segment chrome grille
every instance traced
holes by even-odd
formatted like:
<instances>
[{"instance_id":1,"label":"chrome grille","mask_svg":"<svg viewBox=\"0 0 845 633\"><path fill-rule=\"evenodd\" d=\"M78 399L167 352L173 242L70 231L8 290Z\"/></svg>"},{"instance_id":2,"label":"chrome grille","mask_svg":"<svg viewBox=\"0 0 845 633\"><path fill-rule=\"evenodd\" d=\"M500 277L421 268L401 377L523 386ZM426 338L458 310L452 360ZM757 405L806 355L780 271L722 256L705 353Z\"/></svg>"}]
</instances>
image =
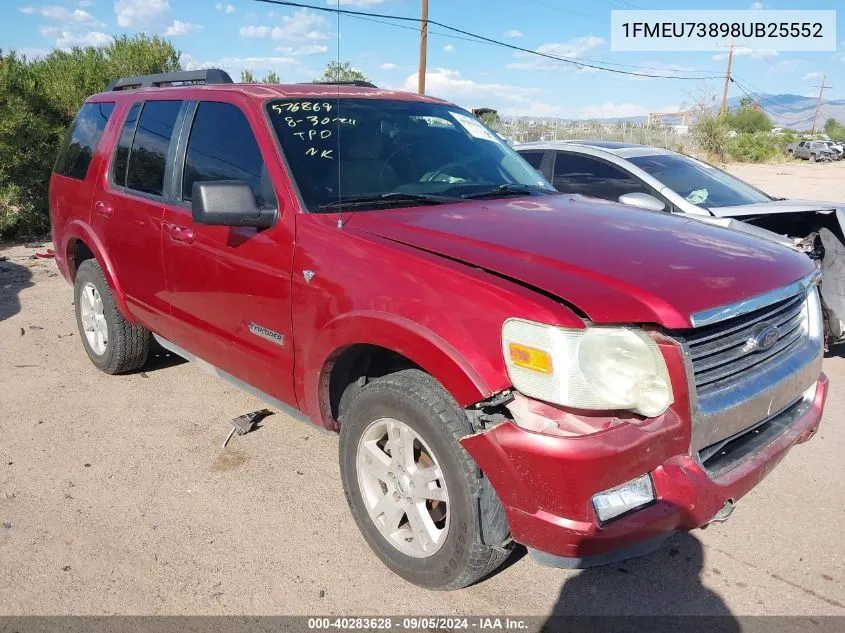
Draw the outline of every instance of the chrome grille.
<instances>
[{"instance_id":1,"label":"chrome grille","mask_svg":"<svg viewBox=\"0 0 845 633\"><path fill-rule=\"evenodd\" d=\"M763 363L776 360L797 348L808 335L805 324L806 314L806 292L798 294L740 316L689 331L682 336L691 361L696 387L699 398L730 387L754 372ZM757 333L769 324L778 328L778 336L775 343L768 349L758 351L751 343Z\"/></svg>"}]
</instances>

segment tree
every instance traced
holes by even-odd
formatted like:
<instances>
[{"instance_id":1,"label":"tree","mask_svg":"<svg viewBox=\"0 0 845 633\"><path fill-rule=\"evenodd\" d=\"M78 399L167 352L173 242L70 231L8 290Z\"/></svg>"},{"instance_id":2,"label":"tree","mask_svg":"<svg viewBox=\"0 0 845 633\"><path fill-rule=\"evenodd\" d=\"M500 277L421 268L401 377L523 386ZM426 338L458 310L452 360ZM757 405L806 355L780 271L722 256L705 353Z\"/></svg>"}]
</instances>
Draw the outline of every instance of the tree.
<instances>
[{"instance_id":1,"label":"tree","mask_svg":"<svg viewBox=\"0 0 845 633\"><path fill-rule=\"evenodd\" d=\"M331 82L370 81L370 79L361 71L351 66L349 59L342 62L336 61L332 61L328 63L322 76L315 81Z\"/></svg>"},{"instance_id":2,"label":"tree","mask_svg":"<svg viewBox=\"0 0 845 633\"><path fill-rule=\"evenodd\" d=\"M742 109L736 112L729 112L726 116L726 121L729 127L734 130L741 133L770 132L772 128L772 122L765 113L759 110L751 109Z\"/></svg>"},{"instance_id":3,"label":"tree","mask_svg":"<svg viewBox=\"0 0 845 633\"><path fill-rule=\"evenodd\" d=\"M489 127L494 127L500 123L500 118L497 112L484 112L478 117L482 122Z\"/></svg>"},{"instance_id":4,"label":"tree","mask_svg":"<svg viewBox=\"0 0 845 633\"><path fill-rule=\"evenodd\" d=\"M692 133L702 149L713 158L721 160L726 156L728 143L728 133L729 129L725 117L715 115L714 111L717 106L717 97L708 84L702 82L689 93L681 106L681 110L689 110L693 112L696 122L692 127Z\"/></svg>"},{"instance_id":5,"label":"tree","mask_svg":"<svg viewBox=\"0 0 845 633\"><path fill-rule=\"evenodd\" d=\"M754 102L752 98L747 96L741 98L740 103L740 110L748 110L753 108Z\"/></svg>"},{"instance_id":6,"label":"tree","mask_svg":"<svg viewBox=\"0 0 845 633\"><path fill-rule=\"evenodd\" d=\"M724 159L727 152L728 138L728 128L725 117L719 116L714 116L712 112L708 111L700 114L697 121L692 128L693 134L704 151L711 156L718 159Z\"/></svg>"},{"instance_id":7,"label":"tree","mask_svg":"<svg viewBox=\"0 0 845 633\"><path fill-rule=\"evenodd\" d=\"M273 84L281 83L279 77L274 71L270 71L264 79L256 80L252 71L247 69L241 72L241 83L250 84L254 83Z\"/></svg>"},{"instance_id":8,"label":"tree","mask_svg":"<svg viewBox=\"0 0 845 633\"><path fill-rule=\"evenodd\" d=\"M826 122L824 128L825 133L832 139L838 140L845 139L845 126L833 118L829 118Z\"/></svg>"},{"instance_id":9,"label":"tree","mask_svg":"<svg viewBox=\"0 0 845 633\"><path fill-rule=\"evenodd\" d=\"M104 47L76 47L68 51L54 51L43 58L31 60L12 52L6 53L0 50L0 169L0 236L32 235L45 232L49 228L47 191L50 175L59 145L81 104L89 95L103 91L110 81L122 77L180 70L180 52L164 39L143 35L120 36Z\"/></svg>"}]
</instances>

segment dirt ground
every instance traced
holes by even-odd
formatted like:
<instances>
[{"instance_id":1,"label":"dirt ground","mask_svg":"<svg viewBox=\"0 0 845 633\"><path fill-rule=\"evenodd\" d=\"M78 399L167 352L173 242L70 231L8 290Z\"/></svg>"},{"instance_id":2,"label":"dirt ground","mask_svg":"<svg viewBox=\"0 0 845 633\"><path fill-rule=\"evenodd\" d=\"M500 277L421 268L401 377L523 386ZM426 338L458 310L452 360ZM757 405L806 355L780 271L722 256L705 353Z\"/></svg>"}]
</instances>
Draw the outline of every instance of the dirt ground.
<instances>
[{"instance_id":1,"label":"dirt ground","mask_svg":"<svg viewBox=\"0 0 845 633\"><path fill-rule=\"evenodd\" d=\"M158 357L144 372L113 378L96 371L82 349L74 319L71 290L49 260L31 259L34 247L0 247L0 321L0 614L571 614L747 614L845 615L845 496L845 427L845 358L833 355L824 361L832 387L822 430L810 443L797 447L759 487L742 500L729 522L675 538L655 555L603 568L575 572L544 568L517 554L506 569L474 587L448 594L421 590L390 574L369 550L348 513L338 476L336 438L278 413L266 419L260 429L221 448L232 417L263 407L258 401L189 364ZM795 164L735 167L736 173L774 194L845 201L845 165Z\"/></svg>"}]
</instances>

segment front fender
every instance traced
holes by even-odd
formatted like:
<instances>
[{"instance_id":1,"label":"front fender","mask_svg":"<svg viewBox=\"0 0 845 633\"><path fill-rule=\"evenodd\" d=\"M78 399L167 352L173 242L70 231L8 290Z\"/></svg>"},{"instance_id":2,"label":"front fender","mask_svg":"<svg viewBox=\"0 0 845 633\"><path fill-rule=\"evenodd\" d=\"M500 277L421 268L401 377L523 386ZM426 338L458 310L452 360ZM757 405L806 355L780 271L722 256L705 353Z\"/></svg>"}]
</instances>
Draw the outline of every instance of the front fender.
<instances>
[{"instance_id":1,"label":"front fender","mask_svg":"<svg viewBox=\"0 0 845 633\"><path fill-rule=\"evenodd\" d=\"M77 240L82 241L94 255L101 267L116 303L124 318L131 323L135 323L125 299L125 295L115 273L114 267L100 240L89 225L79 220L73 220L65 226L63 233L63 244L55 245L64 255L68 272L68 279L72 282L75 277L78 264L74 258L74 252Z\"/></svg>"},{"instance_id":2,"label":"front fender","mask_svg":"<svg viewBox=\"0 0 845 633\"><path fill-rule=\"evenodd\" d=\"M327 364L345 348L354 344L368 344L383 347L405 356L439 381L461 406L467 406L507 387L507 377L503 375L499 383L490 384L475 370L471 361L440 336L416 322L392 313L373 311L358 311L344 314L329 322L320 330L305 359L302 392L296 396L304 405L305 412L313 420L318 420L328 427L334 425L327 402L322 402L320 384L321 376Z\"/></svg>"}]
</instances>

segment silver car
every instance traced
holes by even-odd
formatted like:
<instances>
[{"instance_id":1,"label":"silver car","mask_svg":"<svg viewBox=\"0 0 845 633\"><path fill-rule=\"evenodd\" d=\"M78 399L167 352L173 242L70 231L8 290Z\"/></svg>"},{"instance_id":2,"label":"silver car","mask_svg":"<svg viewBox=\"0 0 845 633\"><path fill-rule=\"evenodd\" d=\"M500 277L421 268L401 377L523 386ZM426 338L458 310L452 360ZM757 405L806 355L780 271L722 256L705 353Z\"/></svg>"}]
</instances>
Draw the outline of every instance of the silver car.
<instances>
[{"instance_id":1,"label":"silver car","mask_svg":"<svg viewBox=\"0 0 845 633\"><path fill-rule=\"evenodd\" d=\"M787 153L793 155L794 157L807 159L811 162L836 160L839 157L837 153L823 141L801 141L797 143L787 146Z\"/></svg>"},{"instance_id":2,"label":"silver car","mask_svg":"<svg viewBox=\"0 0 845 633\"><path fill-rule=\"evenodd\" d=\"M558 141L515 145L515 149L559 191L620 202L652 212L669 212L779 242L807 253L824 272L822 286L829 337L833 340L845 339L845 251L843 232L845 225L845 203L776 198L705 162L676 152L647 146L605 141Z\"/></svg>"}]
</instances>

